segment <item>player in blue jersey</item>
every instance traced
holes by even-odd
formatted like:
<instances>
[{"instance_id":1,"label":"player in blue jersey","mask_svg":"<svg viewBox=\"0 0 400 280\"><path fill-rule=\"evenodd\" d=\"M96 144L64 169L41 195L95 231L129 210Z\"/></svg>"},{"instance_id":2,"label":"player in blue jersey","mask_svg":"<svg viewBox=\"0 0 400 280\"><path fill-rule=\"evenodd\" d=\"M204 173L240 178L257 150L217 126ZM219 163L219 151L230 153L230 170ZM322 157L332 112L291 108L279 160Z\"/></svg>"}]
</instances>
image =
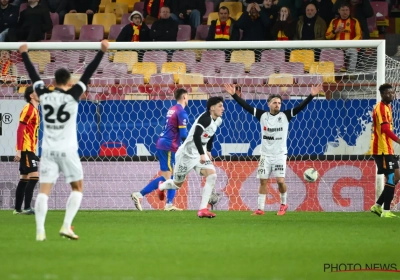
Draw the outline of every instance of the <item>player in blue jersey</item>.
<instances>
[{"instance_id":1,"label":"player in blue jersey","mask_svg":"<svg viewBox=\"0 0 400 280\"><path fill-rule=\"evenodd\" d=\"M188 116L184 109L188 104L188 94L186 90L182 89L177 89L174 94L175 99L177 100L177 104L171 107L168 111L166 118L166 125L158 140L156 145L157 151L157 155L160 164L161 176L153 180L139 192L132 193L131 197L136 208L142 212L141 199L145 196L158 188L159 183L171 178L172 173L175 162L175 154L181 144L186 138L188 134L187 130ZM175 188L167 191L167 202L164 209L166 211L181 211L183 210L173 205L173 200L176 192Z\"/></svg>"}]
</instances>

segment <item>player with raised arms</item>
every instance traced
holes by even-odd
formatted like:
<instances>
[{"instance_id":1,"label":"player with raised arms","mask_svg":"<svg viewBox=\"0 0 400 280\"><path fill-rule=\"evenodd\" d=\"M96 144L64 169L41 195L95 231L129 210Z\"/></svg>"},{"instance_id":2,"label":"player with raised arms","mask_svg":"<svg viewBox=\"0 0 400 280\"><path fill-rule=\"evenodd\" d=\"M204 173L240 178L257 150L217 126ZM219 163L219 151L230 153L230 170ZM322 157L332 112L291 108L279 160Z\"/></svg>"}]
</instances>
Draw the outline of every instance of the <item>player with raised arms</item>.
<instances>
[{"instance_id":1,"label":"player with raised arms","mask_svg":"<svg viewBox=\"0 0 400 280\"><path fill-rule=\"evenodd\" d=\"M188 173L193 170L200 175L206 177L206 182L202 192L202 196L200 206L197 215L201 218L206 217L213 218L217 215L209 211L207 207L210 197L215 186L217 176L215 168L213 164L211 155L212 145L217 129L222 123L222 115L224 110L222 97L212 97L207 100L207 111L199 116L195 121L189 132L188 136L184 143L180 146L176 154L176 163L174 170L173 179L169 179L160 185L157 191L160 199L162 201L165 197L164 190L169 189L179 189L184 182Z\"/></svg>"},{"instance_id":2,"label":"player with raised arms","mask_svg":"<svg viewBox=\"0 0 400 280\"><path fill-rule=\"evenodd\" d=\"M257 173L257 177L260 181L258 200L258 209L254 211L253 215L264 215L264 210L267 191L267 185L269 177L275 177L279 188L281 204L277 215L285 215L288 208L287 199L287 187L285 181L287 153L287 139L290 120L305 108L318 93L322 91L322 85L312 86L310 95L297 106L292 109L281 112L282 97L278 94L271 94L267 100L269 111L254 108L248 104L238 95L240 91L236 89L235 85L225 84L226 91L247 111L259 120L261 127L261 154Z\"/></svg>"},{"instance_id":3,"label":"player with raised arms","mask_svg":"<svg viewBox=\"0 0 400 280\"><path fill-rule=\"evenodd\" d=\"M64 173L65 181L71 185L72 191L67 201L64 221L59 233L60 235L76 241L79 237L72 231L71 226L73 220L79 209L82 200L83 182L83 171L78 152L77 127L76 128L79 101L80 97L86 90L88 82L100 63L104 54L108 48L108 41L104 40L101 43L101 50L98 51L92 62L88 65L78 83L71 86L71 76L69 70L62 68L58 69L55 73L55 90L48 89L40 78L28 56L28 46L25 44L20 46L19 50L35 91L39 97L40 102L43 109L44 121L44 126L40 174L40 188L39 193L36 199L35 209L36 227L36 241L43 241L46 239L45 228L45 220L48 209L48 198L52 188L59 176L60 171Z\"/></svg>"},{"instance_id":4,"label":"player with raised arms","mask_svg":"<svg viewBox=\"0 0 400 280\"><path fill-rule=\"evenodd\" d=\"M175 154L182 141L184 142L188 134L187 130L188 116L184 109L188 104L188 92L184 89L178 89L174 91L174 96L178 103L170 108L167 113L165 127L158 140L156 145L157 151L157 155L160 165L161 176L153 180L139 192L132 193L131 197L136 208L142 212L141 199L146 195L157 189L160 182L165 182L166 180L171 178L172 173L175 162ZM169 189L167 193L167 202L164 209L166 211L181 211L183 210L173 205L173 200L177 189Z\"/></svg>"}]
</instances>

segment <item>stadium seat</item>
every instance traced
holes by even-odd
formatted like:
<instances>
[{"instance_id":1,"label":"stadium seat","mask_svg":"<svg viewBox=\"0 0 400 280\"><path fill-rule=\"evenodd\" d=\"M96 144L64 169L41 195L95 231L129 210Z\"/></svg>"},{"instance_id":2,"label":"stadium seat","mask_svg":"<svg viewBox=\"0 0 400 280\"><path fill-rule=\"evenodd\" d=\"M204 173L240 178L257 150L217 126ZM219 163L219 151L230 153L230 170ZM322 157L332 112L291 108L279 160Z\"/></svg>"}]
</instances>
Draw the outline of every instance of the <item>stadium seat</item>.
<instances>
[{"instance_id":1,"label":"stadium seat","mask_svg":"<svg viewBox=\"0 0 400 280\"><path fill-rule=\"evenodd\" d=\"M152 74L150 77L149 84L155 85L154 84L160 85L173 84L175 83L174 79L175 81L174 75L171 73L159 73L155 74Z\"/></svg>"},{"instance_id":2,"label":"stadium seat","mask_svg":"<svg viewBox=\"0 0 400 280\"><path fill-rule=\"evenodd\" d=\"M60 40L66 42L70 41L74 41L75 37L75 26L73 25L54 25L52 31L51 40Z\"/></svg>"},{"instance_id":3,"label":"stadium seat","mask_svg":"<svg viewBox=\"0 0 400 280\"><path fill-rule=\"evenodd\" d=\"M131 12L134 10L134 5L136 2L140 2L140 0L116 0L116 3L124 3L128 5L128 11Z\"/></svg>"},{"instance_id":4,"label":"stadium seat","mask_svg":"<svg viewBox=\"0 0 400 280\"><path fill-rule=\"evenodd\" d=\"M231 52L230 62L232 62L243 63L245 66L245 71L249 71L251 66L255 61L255 55L254 51L250 50L242 51L235 50Z\"/></svg>"},{"instance_id":5,"label":"stadium seat","mask_svg":"<svg viewBox=\"0 0 400 280\"><path fill-rule=\"evenodd\" d=\"M136 2L135 4L134 2L134 6L133 10L135 11L139 11L143 16L144 8L144 2Z\"/></svg>"},{"instance_id":6,"label":"stadium seat","mask_svg":"<svg viewBox=\"0 0 400 280\"><path fill-rule=\"evenodd\" d=\"M294 80L294 79L292 74L272 74L269 76L268 83L270 85L284 85L293 84Z\"/></svg>"},{"instance_id":7,"label":"stadium seat","mask_svg":"<svg viewBox=\"0 0 400 280\"><path fill-rule=\"evenodd\" d=\"M80 53L79 53L75 51L54 51L57 53L52 54L52 58L53 57L55 62L62 64L68 64L68 69L74 71L76 71L78 64L80 60Z\"/></svg>"},{"instance_id":8,"label":"stadium seat","mask_svg":"<svg viewBox=\"0 0 400 280\"><path fill-rule=\"evenodd\" d=\"M375 15L371 16L373 17L367 18L368 28L370 35L371 38L379 38L379 32L377 26L376 16Z\"/></svg>"},{"instance_id":9,"label":"stadium seat","mask_svg":"<svg viewBox=\"0 0 400 280\"><path fill-rule=\"evenodd\" d=\"M131 23L129 19L129 18L131 14L132 13L125 13L127 14L123 14L121 20L121 24L125 26L126 25Z\"/></svg>"},{"instance_id":10,"label":"stadium seat","mask_svg":"<svg viewBox=\"0 0 400 280\"><path fill-rule=\"evenodd\" d=\"M122 16L127 13L128 13L128 4L124 3L120 3L116 2L118 3L108 3L105 8L105 13L111 13L115 14L116 18L116 23L120 24L121 22Z\"/></svg>"},{"instance_id":11,"label":"stadium seat","mask_svg":"<svg viewBox=\"0 0 400 280\"><path fill-rule=\"evenodd\" d=\"M104 27L103 25L99 25L93 24L91 25L85 25L81 27L81 33L80 31L79 41L98 42L104 39Z\"/></svg>"},{"instance_id":12,"label":"stadium seat","mask_svg":"<svg viewBox=\"0 0 400 280\"><path fill-rule=\"evenodd\" d=\"M117 76L125 74L129 73L128 72L128 67L126 63L117 63L113 62L115 63L110 63L104 66L103 69L103 73L106 73L105 77L108 77L108 74L116 74Z\"/></svg>"},{"instance_id":13,"label":"stadium seat","mask_svg":"<svg viewBox=\"0 0 400 280\"><path fill-rule=\"evenodd\" d=\"M334 63L334 70L335 72L339 72L340 70L344 65L344 54L343 50L335 49L322 49L320 54L320 58L319 61L321 62L325 62L330 61Z\"/></svg>"},{"instance_id":14,"label":"stadium seat","mask_svg":"<svg viewBox=\"0 0 400 280\"><path fill-rule=\"evenodd\" d=\"M214 12L214 3L212 2L207 2L205 3L206 5L206 11L203 17L203 22L206 23L208 19L210 13Z\"/></svg>"},{"instance_id":15,"label":"stadium seat","mask_svg":"<svg viewBox=\"0 0 400 280\"><path fill-rule=\"evenodd\" d=\"M177 41L187 41L191 39L191 26L189 25L180 25L178 26Z\"/></svg>"},{"instance_id":16,"label":"stadium seat","mask_svg":"<svg viewBox=\"0 0 400 280\"><path fill-rule=\"evenodd\" d=\"M20 13L28 7L30 5L27 3L21 3L19 9L19 13Z\"/></svg>"},{"instance_id":17,"label":"stadium seat","mask_svg":"<svg viewBox=\"0 0 400 280\"><path fill-rule=\"evenodd\" d=\"M207 25L211 25L211 23L213 20L217 20L219 18L218 13L219 12L212 12L208 15L207 24Z\"/></svg>"},{"instance_id":18,"label":"stadium seat","mask_svg":"<svg viewBox=\"0 0 400 280\"><path fill-rule=\"evenodd\" d=\"M150 77L152 74L156 74L157 72L157 64L154 62L136 62L138 63L134 63L132 69L132 74L140 74L144 76L144 81L145 83L149 83Z\"/></svg>"},{"instance_id":19,"label":"stadium seat","mask_svg":"<svg viewBox=\"0 0 400 280\"><path fill-rule=\"evenodd\" d=\"M99 5L99 11L97 12L101 13L104 13L106 5L112 2L112 0L101 0L100 4Z\"/></svg>"},{"instance_id":20,"label":"stadium seat","mask_svg":"<svg viewBox=\"0 0 400 280\"><path fill-rule=\"evenodd\" d=\"M234 18L237 22L241 16L242 16L243 12L238 12L240 13L237 13L235 18Z\"/></svg>"},{"instance_id":21,"label":"stadium seat","mask_svg":"<svg viewBox=\"0 0 400 280\"><path fill-rule=\"evenodd\" d=\"M99 85L114 85L115 83L115 76L109 75L107 77L101 76L92 77L90 83L90 84L94 86Z\"/></svg>"},{"instance_id":22,"label":"stadium seat","mask_svg":"<svg viewBox=\"0 0 400 280\"><path fill-rule=\"evenodd\" d=\"M274 66L275 71L279 71L280 66L282 62L285 62L285 52L284 50L272 49L270 50L266 50L262 51L261 56L260 62L268 63L272 63Z\"/></svg>"},{"instance_id":23,"label":"stadium seat","mask_svg":"<svg viewBox=\"0 0 400 280\"><path fill-rule=\"evenodd\" d=\"M297 82L298 78L299 77L303 75L304 75L304 64L299 62L283 62L280 67L280 69L279 73L281 74L283 73L292 74L294 77L295 82Z\"/></svg>"},{"instance_id":24,"label":"stadium seat","mask_svg":"<svg viewBox=\"0 0 400 280\"><path fill-rule=\"evenodd\" d=\"M108 36L108 40L113 41L115 41L119 35L121 31L124 27L126 25L122 24L115 24L110 27L109 35Z\"/></svg>"},{"instance_id":25,"label":"stadium seat","mask_svg":"<svg viewBox=\"0 0 400 280\"><path fill-rule=\"evenodd\" d=\"M140 74L136 75L137 74L124 74L126 75L121 75L116 77L116 83L118 83L120 85L126 85L131 86L132 90L132 92L139 92L138 87L139 85L143 85L144 83L144 76Z\"/></svg>"},{"instance_id":26,"label":"stadium seat","mask_svg":"<svg viewBox=\"0 0 400 280\"><path fill-rule=\"evenodd\" d=\"M128 69L132 69L133 65L133 64L138 62L138 53L135 51L119 51L115 53L113 61L115 63L126 63L128 68Z\"/></svg>"},{"instance_id":27,"label":"stadium seat","mask_svg":"<svg viewBox=\"0 0 400 280\"><path fill-rule=\"evenodd\" d=\"M32 63L37 63L39 66L39 70L41 73L44 72L44 71L46 64L51 62L51 55L49 51L30 51L29 54Z\"/></svg>"},{"instance_id":28,"label":"stadium seat","mask_svg":"<svg viewBox=\"0 0 400 280\"><path fill-rule=\"evenodd\" d=\"M29 76L24 64L25 63L19 62L14 64L13 64L11 68L11 71L13 75L19 77L23 76L24 77L28 80L29 80ZM39 64L37 63L33 63L35 69L39 74Z\"/></svg>"},{"instance_id":29,"label":"stadium seat","mask_svg":"<svg viewBox=\"0 0 400 280\"><path fill-rule=\"evenodd\" d=\"M310 85L321 84L323 83L323 79L322 75L321 75L311 74L313 75L308 75L300 76L298 79L298 84L305 84Z\"/></svg>"},{"instance_id":30,"label":"stadium seat","mask_svg":"<svg viewBox=\"0 0 400 280\"><path fill-rule=\"evenodd\" d=\"M252 85L263 85L265 82L265 78L252 76L250 75L245 75L247 76L239 77L237 80L237 84ZM242 91L243 93L243 88Z\"/></svg>"},{"instance_id":31,"label":"stadium seat","mask_svg":"<svg viewBox=\"0 0 400 280\"><path fill-rule=\"evenodd\" d=\"M334 68L335 67L334 62L329 62L324 61L322 62L315 62L311 64L309 73L312 74L319 74L323 76L323 81L327 83L336 83L335 79Z\"/></svg>"},{"instance_id":32,"label":"stadium seat","mask_svg":"<svg viewBox=\"0 0 400 280\"><path fill-rule=\"evenodd\" d=\"M157 71L159 72L163 63L167 62L167 52L165 51L146 51L143 56L143 62L152 62L156 63L157 67Z\"/></svg>"},{"instance_id":33,"label":"stadium seat","mask_svg":"<svg viewBox=\"0 0 400 280\"><path fill-rule=\"evenodd\" d=\"M92 24L95 25L102 25L104 28L104 33L103 37L107 38L110 31L111 26L116 24L117 23L115 14L111 13L96 13L98 14L94 14Z\"/></svg>"},{"instance_id":34,"label":"stadium seat","mask_svg":"<svg viewBox=\"0 0 400 280\"><path fill-rule=\"evenodd\" d=\"M45 65L44 72L44 76L46 76L53 77L56 70L62 68L69 69L69 66L67 62L59 63L61 62L50 62Z\"/></svg>"},{"instance_id":35,"label":"stadium seat","mask_svg":"<svg viewBox=\"0 0 400 280\"><path fill-rule=\"evenodd\" d=\"M75 38L78 38L80 35L80 31L82 26L88 24L87 14L85 13L67 13L64 18L64 25L74 25L75 29Z\"/></svg>"},{"instance_id":36,"label":"stadium seat","mask_svg":"<svg viewBox=\"0 0 400 280\"><path fill-rule=\"evenodd\" d=\"M225 52L221 50L208 50L203 52L201 58L201 62L206 63L208 63L214 66L216 71L219 71L220 67L224 62L225 64Z\"/></svg>"},{"instance_id":37,"label":"stadium seat","mask_svg":"<svg viewBox=\"0 0 400 280\"><path fill-rule=\"evenodd\" d=\"M370 3L373 9L374 13L376 17L377 25L380 26L389 26L389 17L388 13L389 11L388 4L385 0L385 2L380 2L374 1Z\"/></svg>"},{"instance_id":38,"label":"stadium seat","mask_svg":"<svg viewBox=\"0 0 400 280\"><path fill-rule=\"evenodd\" d=\"M193 74L198 73L203 75L205 84L207 81L208 83L208 77L216 74L215 67L215 66L207 62L197 62L193 67L191 73Z\"/></svg>"},{"instance_id":39,"label":"stadium seat","mask_svg":"<svg viewBox=\"0 0 400 280\"><path fill-rule=\"evenodd\" d=\"M187 71L191 72L192 68L196 63L196 54L194 51L188 50L186 51L175 51L172 56L171 61L174 62L182 62L186 64L186 67Z\"/></svg>"},{"instance_id":40,"label":"stadium seat","mask_svg":"<svg viewBox=\"0 0 400 280\"><path fill-rule=\"evenodd\" d=\"M186 72L186 64L183 62L165 62L164 64L163 62L161 69L161 73L166 73L173 74L174 79L175 83L177 83L179 79L179 74L187 73Z\"/></svg>"},{"instance_id":41,"label":"stadium seat","mask_svg":"<svg viewBox=\"0 0 400 280\"><path fill-rule=\"evenodd\" d=\"M314 61L314 51L312 50L292 50L290 54L290 58L289 61L292 62L300 62L304 64L304 71L309 71L311 63L315 62Z\"/></svg>"},{"instance_id":42,"label":"stadium seat","mask_svg":"<svg viewBox=\"0 0 400 280\"><path fill-rule=\"evenodd\" d=\"M236 78L240 76L244 76L245 74L245 64L243 63L235 63L232 62L228 63L224 63L222 64L220 69L220 73L226 76L234 77Z\"/></svg>"},{"instance_id":43,"label":"stadium seat","mask_svg":"<svg viewBox=\"0 0 400 280\"><path fill-rule=\"evenodd\" d=\"M240 2L221 2L219 7L220 7L224 6L228 8L230 12L230 16L233 18L236 18L236 15L241 12L243 11L243 4Z\"/></svg>"},{"instance_id":44,"label":"stadium seat","mask_svg":"<svg viewBox=\"0 0 400 280\"><path fill-rule=\"evenodd\" d=\"M206 41L206 37L207 38L210 26L208 25L199 25L196 30L195 40L202 40Z\"/></svg>"},{"instance_id":45,"label":"stadium seat","mask_svg":"<svg viewBox=\"0 0 400 280\"><path fill-rule=\"evenodd\" d=\"M275 67L272 63L260 62L256 62L251 65L249 74L253 76L264 76L268 77L270 75L275 73Z\"/></svg>"},{"instance_id":46,"label":"stadium seat","mask_svg":"<svg viewBox=\"0 0 400 280\"><path fill-rule=\"evenodd\" d=\"M189 85L196 84L204 84L204 78L202 74L198 73L186 73L182 74L178 74L179 84L185 84ZM193 91L195 91L194 88Z\"/></svg>"},{"instance_id":47,"label":"stadium seat","mask_svg":"<svg viewBox=\"0 0 400 280\"><path fill-rule=\"evenodd\" d=\"M59 25L59 15L56 13L50 13L50 16L52 21L53 27L57 25Z\"/></svg>"}]
</instances>

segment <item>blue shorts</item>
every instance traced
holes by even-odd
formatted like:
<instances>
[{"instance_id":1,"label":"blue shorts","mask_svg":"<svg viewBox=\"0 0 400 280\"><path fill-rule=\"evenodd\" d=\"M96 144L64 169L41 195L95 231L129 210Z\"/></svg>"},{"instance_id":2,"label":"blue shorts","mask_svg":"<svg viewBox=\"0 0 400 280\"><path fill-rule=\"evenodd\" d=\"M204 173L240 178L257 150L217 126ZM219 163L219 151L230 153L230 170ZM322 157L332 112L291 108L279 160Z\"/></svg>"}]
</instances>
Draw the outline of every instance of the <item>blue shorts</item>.
<instances>
[{"instance_id":1,"label":"blue shorts","mask_svg":"<svg viewBox=\"0 0 400 280\"><path fill-rule=\"evenodd\" d=\"M157 156L160 164L160 170L163 171L171 171L172 173L175 163L175 153L170 151L161 150L157 150L156 153Z\"/></svg>"}]
</instances>

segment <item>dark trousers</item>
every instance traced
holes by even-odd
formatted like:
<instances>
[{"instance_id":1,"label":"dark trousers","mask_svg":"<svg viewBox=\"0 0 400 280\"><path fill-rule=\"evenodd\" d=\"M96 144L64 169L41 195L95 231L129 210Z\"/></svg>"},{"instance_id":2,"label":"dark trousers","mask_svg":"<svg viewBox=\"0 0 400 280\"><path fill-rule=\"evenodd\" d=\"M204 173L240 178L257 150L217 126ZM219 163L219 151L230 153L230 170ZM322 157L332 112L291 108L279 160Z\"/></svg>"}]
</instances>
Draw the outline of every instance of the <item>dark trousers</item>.
<instances>
[{"instance_id":1,"label":"dark trousers","mask_svg":"<svg viewBox=\"0 0 400 280\"><path fill-rule=\"evenodd\" d=\"M20 41L35 42L46 39L45 38L45 33L41 31L41 29L37 26L32 26L34 27L26 28L10 28L9 30L8 37L10 42L16 42Z\"/></svg>"}]
</instances>

